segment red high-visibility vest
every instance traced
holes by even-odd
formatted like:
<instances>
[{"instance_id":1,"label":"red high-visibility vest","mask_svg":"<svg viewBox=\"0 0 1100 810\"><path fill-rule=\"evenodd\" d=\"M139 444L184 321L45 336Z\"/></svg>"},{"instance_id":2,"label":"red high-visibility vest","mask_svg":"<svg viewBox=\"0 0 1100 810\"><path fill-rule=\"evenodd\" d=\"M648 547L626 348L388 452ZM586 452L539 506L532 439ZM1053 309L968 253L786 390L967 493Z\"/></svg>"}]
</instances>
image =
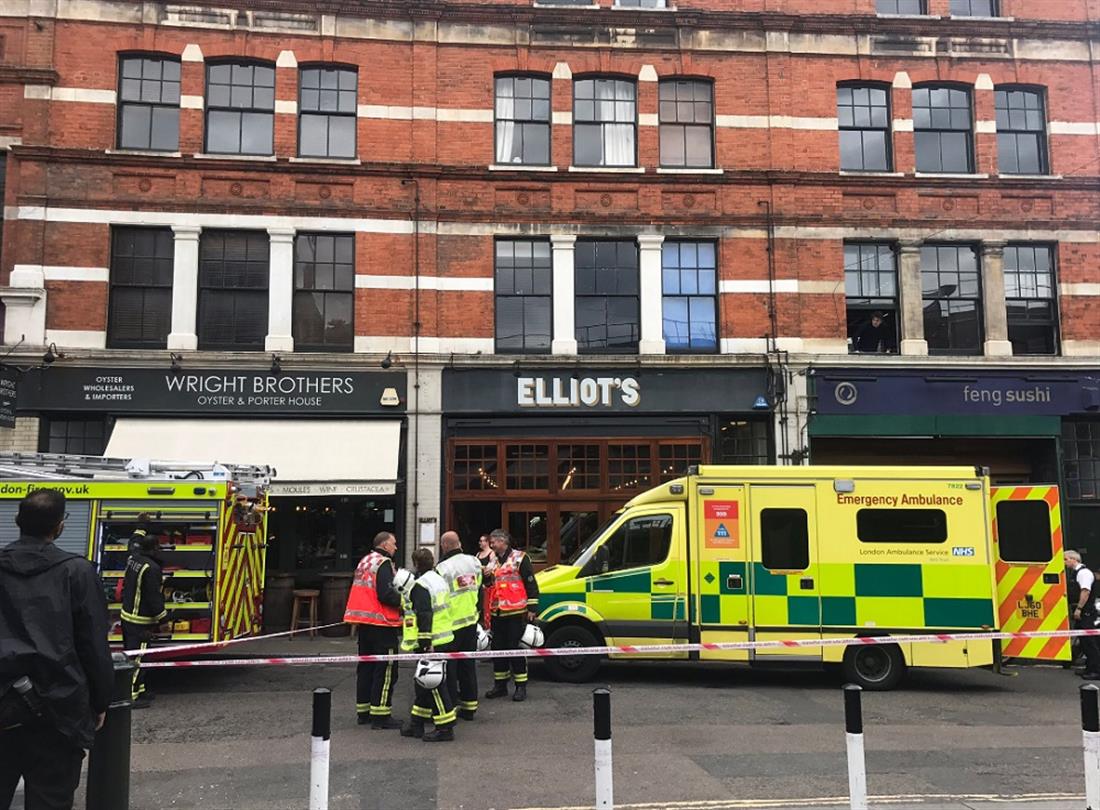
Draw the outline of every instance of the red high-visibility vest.
<instances>
[{"instance_id":1,"label":"red high-visibility vest","mask_svg":"<svg viewBox=\"0 0 1100 810\"><path fill-rule=\"evenodd\" d=\"M526 611L528 599L525 585L520 575L520 566L525 554L519 550L512 550L503 562L499 563L494 572L494 582L487 601L490 615L515 613Z\"/></svg>"},{"instance_id":2,"label":"red high-visibility vest","mask_svg":"<svg viewBox=\"0 0 1100 810\"><path fill-rule=\"evenodd\" d=\"M372 551L362 559L357 567L349 595L344 618L344 622L391 627L401 627L402 618L400 608L384 604L378 599L377 584L377 573L383 564L393 564L389 557L376 551Z\"/></svg>"}]
</instances>

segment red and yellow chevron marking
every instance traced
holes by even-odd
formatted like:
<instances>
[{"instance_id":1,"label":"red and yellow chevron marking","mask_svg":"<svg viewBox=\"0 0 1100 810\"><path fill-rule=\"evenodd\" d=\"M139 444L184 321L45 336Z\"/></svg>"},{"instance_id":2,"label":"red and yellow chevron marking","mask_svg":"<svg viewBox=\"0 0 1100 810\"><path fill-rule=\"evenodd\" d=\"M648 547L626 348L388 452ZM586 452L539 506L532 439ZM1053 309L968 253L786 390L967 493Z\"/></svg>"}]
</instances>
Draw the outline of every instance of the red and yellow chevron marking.
<instances>
[{"instance_id":1,"label":"red and yellow chevron marking","mask_svg":"<svg viewBox=\"0 0 1100 810\"><path fill-rule=\"evenodd\" d=\"M997 551L995 568L998 598L998 616L1001 630L1008 633L1066 630L1070 628L1065 587L1062 530L1058 488L1051 486L1009 486L992 488L991 495L994 546ZM997 504L1007 500L1041 500L1047 504L1050 517L1051 559L1041 563L1023 563L1005 562L1000 559ZM1070 660L1070 640L1065 637L1049 638L1014 638L1007 641L1003 650L1005 656L1049 660ZM1057 576L1057 583L1044 583L1044 575Z\"/></svg>"}]
</instances>

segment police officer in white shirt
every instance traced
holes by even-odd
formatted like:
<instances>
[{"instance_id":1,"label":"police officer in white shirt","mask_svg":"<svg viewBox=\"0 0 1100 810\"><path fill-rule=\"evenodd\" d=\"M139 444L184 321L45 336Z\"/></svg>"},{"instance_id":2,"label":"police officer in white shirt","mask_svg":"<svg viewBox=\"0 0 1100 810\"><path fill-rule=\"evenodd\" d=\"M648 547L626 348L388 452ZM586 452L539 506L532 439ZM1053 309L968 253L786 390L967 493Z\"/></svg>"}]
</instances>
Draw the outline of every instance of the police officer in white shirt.
<instances>
[{"instance_id":1,"label":"police officer in white shirt","mask_svg":"<svg viewBox=\"0 0 1100 810\"><path fill-rule=\"evenodd\" d=\"M1077 629L1096 629L1096 614L1093 596L1095 576L1082 562L1080 554L1072 550L1068 550L1063 553L1067 572L1067 591L1071 612L1071 626ZM1095 636L1086 636L1079 639L1080 646L1086 657L1086 668L1081 677L1087 680L1100 680L1100 643Z\"/></svg>"}]
</instances>

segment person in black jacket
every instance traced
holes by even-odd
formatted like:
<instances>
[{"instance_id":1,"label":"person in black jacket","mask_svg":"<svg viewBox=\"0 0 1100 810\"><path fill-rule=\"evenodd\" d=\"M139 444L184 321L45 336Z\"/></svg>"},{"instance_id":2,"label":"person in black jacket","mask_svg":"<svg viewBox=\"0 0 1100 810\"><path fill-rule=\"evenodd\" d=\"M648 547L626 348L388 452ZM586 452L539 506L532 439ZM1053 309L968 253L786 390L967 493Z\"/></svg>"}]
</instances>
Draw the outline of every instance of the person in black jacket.
<instances>
[{"instance_id":1,"label":"person in black jacket","mask_svg":"<svg viewBox=\"0 0 1100 810\"><path fill-rule=\"evenodd\" d=\"M0 552L0 706L15 707L21 699L28 708L20 717L0 712L9 718L0 734L0 807L10 807L19 778L23 778L27 808L70 810L79 781L84 749L92 747L96 730L102 726L111 696L113 668L108 641L108 611L102 584L90 561L59 549L52 543L64 530L65 498L59 490L37 489L21 501L16 521L21 537ZM21 679L28 678L34 692L22 699L15 683L27 684Z\"/></svg>"},{"instance_id":2,"label":"person in black jacket","mask_svg":"<svg viewBox=\"0 0 1100 810\"><path fill-rule=\"evenodd\" d=\"M125 651L144 650L153 639L157 628L166 616L162 587L163 579L162 568L156 554L157 540L143 528L139 528L131 535L130 546L131 553L126 565L121 608L123 647ZM144 677L140 667L141 657L133 658L135 665L132 686L132 708L146 708L150 702L150 696L145 694Z\"/></svg>"}]
</instances>

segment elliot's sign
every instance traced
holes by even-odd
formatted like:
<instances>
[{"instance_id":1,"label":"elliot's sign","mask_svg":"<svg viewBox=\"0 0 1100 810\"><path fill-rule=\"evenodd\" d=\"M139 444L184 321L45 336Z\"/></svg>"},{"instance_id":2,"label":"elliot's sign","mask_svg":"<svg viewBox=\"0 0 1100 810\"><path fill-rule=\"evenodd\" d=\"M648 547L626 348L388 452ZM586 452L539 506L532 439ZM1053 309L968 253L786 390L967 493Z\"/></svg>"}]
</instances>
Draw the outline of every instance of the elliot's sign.
<instances>
[{"instance_id":1,"label":"elliot's sign","mask_svg":"<svg viewBox=\"0 0 1100 810\"><path fill-rule=\"evenodd\" d=\"M608 376L579 378L554 376L550 377L519 377L517 381L517 404L524 408L585 408L609 407L615 402L632 408L641 404L641 389L639 381L633 377Z\"/></svg>"}]
</instances>

